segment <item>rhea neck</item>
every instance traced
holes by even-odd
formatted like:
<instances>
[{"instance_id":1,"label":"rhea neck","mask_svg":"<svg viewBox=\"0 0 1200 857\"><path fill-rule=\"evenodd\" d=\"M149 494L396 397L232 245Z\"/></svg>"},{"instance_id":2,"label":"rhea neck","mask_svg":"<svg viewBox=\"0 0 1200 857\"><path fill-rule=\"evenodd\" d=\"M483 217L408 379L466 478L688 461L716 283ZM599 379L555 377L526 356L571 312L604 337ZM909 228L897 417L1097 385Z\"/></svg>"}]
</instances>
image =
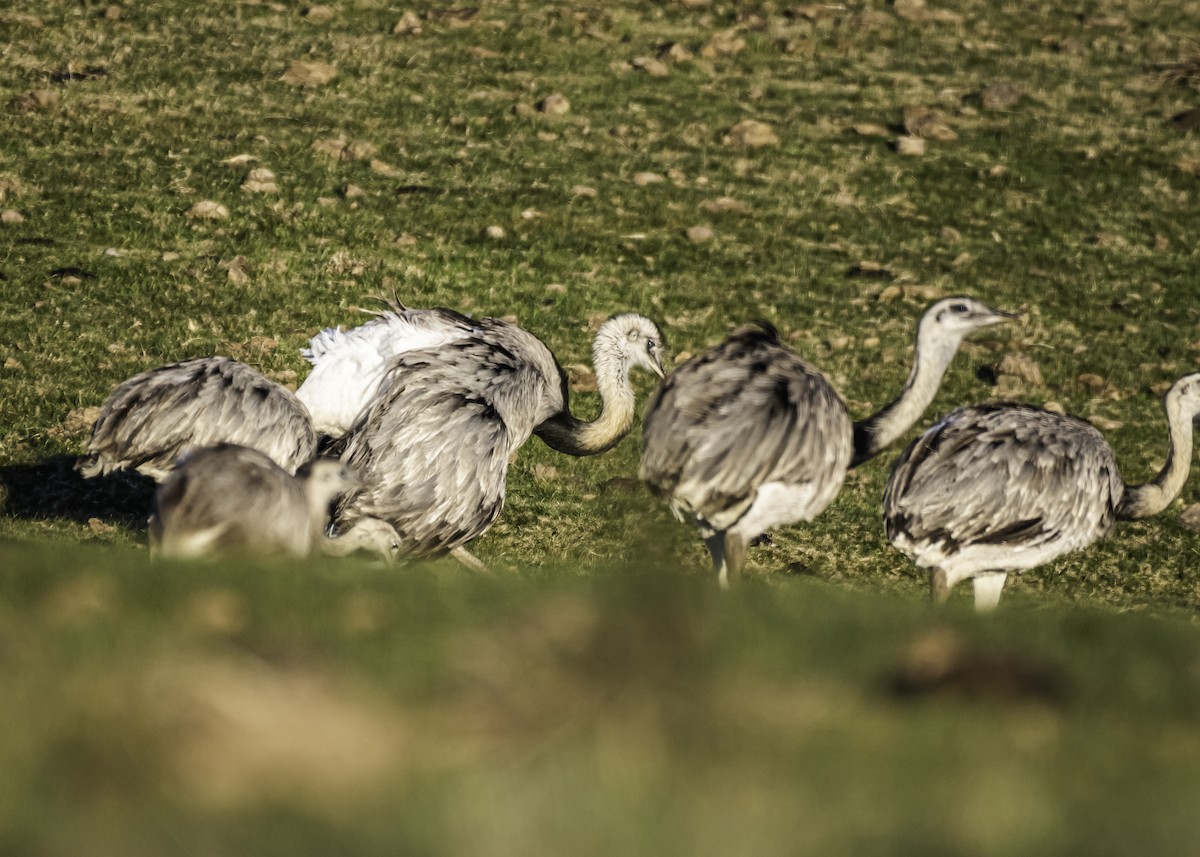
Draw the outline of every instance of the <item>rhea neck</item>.
<instances>
[{"instance_id":1,"label":"rhea neck","mask_svg":"<svg viewBox=\"0 0 1200 857\"><path fill-rule=\"evenodd\" d=\"M1118 517L1128 520L1146 518L1162 512L1180 493L1188 477L1192 454L1193 434L1193 414L1185 412L1178 401L1169 396L1165 403L1170 435L1170 446L1165 464L1157 476L1148 483L1127 487L1117 510Z\"/></svg>"},{"instance_id":2,"label":"rhea neck","mask_svg":"<svg viewBox=\"0 0 1200 857\"><path fill-rule=\"evenodd\" d=\"M957 352L962 337L925 326L924 321L918 331L912 369L899 396L870 417L854 423L854 449L850 467L854 467L876 456L906 433L923 414L935 397L947 368Z\"/></svg>"},{"instance_id":3,"label":"rhea neck","mask_svg":"<svg viewBox=\"0 0 1200 857\"><path fill-rule=\"evenodd\" d=\"M304 480L303 487L308 512L310 531L318 537L323 536L329 517L330 503L341 491L343 486L336 488L326 485L319 485L311 476Z\"/></svg>"},{"instance_id":4,"label":"rhea neck","mask_svg":"<svg viewBox=\"0 0 1200 857\"><path fill-rule=\"evenodd\" d=\"M578 456L586 456L604 452L616 445L629 431L632 426L636 403L633 389L629 379L629 365L619 329L605 325L597 334L593 347L593 361L602 407L600 415L593 421L580 420L571 414L567 392L564 386L564 410L536 428L535 433L552 448L563 453Z\"/></svg>"}]
</instances>

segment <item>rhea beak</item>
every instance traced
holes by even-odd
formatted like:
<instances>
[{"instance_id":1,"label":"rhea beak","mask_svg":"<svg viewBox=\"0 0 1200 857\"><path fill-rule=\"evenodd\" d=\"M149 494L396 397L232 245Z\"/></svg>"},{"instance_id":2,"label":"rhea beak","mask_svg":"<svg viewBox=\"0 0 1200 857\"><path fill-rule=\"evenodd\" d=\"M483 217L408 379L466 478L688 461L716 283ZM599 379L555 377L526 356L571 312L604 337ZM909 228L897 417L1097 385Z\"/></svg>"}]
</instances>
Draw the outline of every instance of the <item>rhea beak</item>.
<instances>
[{"instance_id":1,"label":"rhea beak","mask_svg":"<svg viewBox=\"0 0 1200 857\"><path fill-rule=\"evenodd\" d=\"M1005 323L1021 318L1024 314L1020 311L1006 311L988 307L988 313L980 313L977 318L980 323L985 326L990 326L998 324Z\"/></svg>"},{"instance_id":2,"label":"rhea beak","mask_svg":"<svg viewBox=\"0 0 1200 857\"><path fill-rule=\"evenodd\" d=\"M649 353L649 359L650 367L658 376L661 379L665 378L666 374L659 355L657 352Z\"/></svg>"}]
</instances>

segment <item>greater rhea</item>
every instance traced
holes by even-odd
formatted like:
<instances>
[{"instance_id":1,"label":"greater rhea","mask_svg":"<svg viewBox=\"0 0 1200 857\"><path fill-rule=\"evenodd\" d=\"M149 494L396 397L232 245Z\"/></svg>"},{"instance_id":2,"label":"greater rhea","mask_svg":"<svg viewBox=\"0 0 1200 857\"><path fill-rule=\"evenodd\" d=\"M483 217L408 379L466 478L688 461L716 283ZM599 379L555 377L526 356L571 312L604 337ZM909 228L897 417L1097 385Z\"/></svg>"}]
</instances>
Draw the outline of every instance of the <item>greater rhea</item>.
<instances>
[{"instance_id":1,"label":"greater rhea","mask_svg":"<svg viewBox=\"0 0 1200 857\"><path fill-rule=\"evenodd\" d=\"M77 461L76 469L87 478L131 468L160 482L168 476L175 462L188 451L225 442L260 450L290 474L314 456L318 445L309 410L294 394L249 366L226 357L204 357L151 369L122 382L104 403L89 440L86 454Z\"/></svg>"},{"instance_id":2,"label":"greater rhea","mask_svg":"<svg viewBox=\"0 0 1200 857\"><path fill-rule=\"evenodd\" d=\"M921 567L929 569L932 601L943 602L958 581L972 579L976 609L984 612L997 606L1008 573L1027 570L1111 535L1116 519L1139 519L1158 514L1179 494L1186 480L1192 455L1193 420L1200 412L1200 372L1179 378L1163 397L1169 427L1170 447L1164 467L1152 482L1131 486L1124 483L1111 449L1098 430L1085 421L1025 404L1004 402L965 407L952 412L910 444L893 466L883 499L884 520L889 541Z\"/></svg>"},{"instance_id":3,"label":"greater rhea","mask_svg":"<svg viewBox=\"0 0 1200 857\"><path fill-rule=\"evenodd\" d=\"M483 324L453 310L442 308L412 309L393 299L383 301L385 309L363 324L349 329L326 328L310 339L309 346L300 353L313 365L311 371L297 390L296 397L308 407L317 433L334 438L341 438L354 426L376 397L391 359L403 352L424 349L437 349L479 333Z\"/></svg>"},{"instance_id":4,"label":"greater rhea","mask_svg":"<svg viewBox=\"0 0 1200 857\"><path fill-rule=\"evenodd\" d=\"M878 454L910 428L931 402L965 334L1014 317L968 297L939 300L926 311L918 326L913 367L899 397L870 418L853 423L841 396L819 371L781 344L774 328L764 323L743 327L721 343L680 365L660 386L649 402L644 422L640 475L655 493L667 498L676 516L692 518L700 528L723 588L739 575L750 542L773 527L813 519L838 495L847 469Z\"/></svg>"},{"instance_id":5,"label":"greater rhea","mask_svg":"<svg viewBox=\"0 0 1200 857\"><path fill-rule=\"evenodd\" d=\"M599 329L594 340L594 364L602 400L601 414L592 422L577 419L569 410L566 376L553 355L537 337L514 324L497 319L463 320L465 334L433 346L399 353L389 362L378 396L349 436L343 459L362 476L363 488L343 498L335 513L336 529L352 539L365 520L379 519L393 526L400 539L400 554L415 558L451 552L470 566L479 567L462 546L488 529L502 509L508 462L535 431L551 447L577 456L607 451L630 430L636 401L629 377L632 367L642 367L662 376L661 335L654 323L640 315L626 314L609 319Z\"/></svg>"},{"instance_id":6,"label":"greater rhea","mask_svg":"<svg viewBox=\"0 0 1200 857\"><path fill-rule=\"evenodd\" d=\"M265 454L247 447L226 443L190 451L157 489L149 525L151 554L172 558L188 558L215 552L246 551L260 553L284 553L296 557L305 557L322 541L330 503L335 497L359 484L350 467L334 459L317 459L303 465L293 476Z\"/></svg>"}]
</instances>

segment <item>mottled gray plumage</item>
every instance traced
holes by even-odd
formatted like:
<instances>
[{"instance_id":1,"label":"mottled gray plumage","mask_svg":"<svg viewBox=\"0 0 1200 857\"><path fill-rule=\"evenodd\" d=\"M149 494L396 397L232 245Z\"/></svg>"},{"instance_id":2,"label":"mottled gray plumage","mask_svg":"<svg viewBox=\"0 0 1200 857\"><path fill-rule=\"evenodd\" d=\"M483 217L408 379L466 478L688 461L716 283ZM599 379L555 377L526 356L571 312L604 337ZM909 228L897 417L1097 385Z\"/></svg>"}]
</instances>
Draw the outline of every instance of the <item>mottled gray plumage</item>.
<instances>
[{"instance_id":1,"label":"mottled gray plumage","mask_svg":"<svg viewBox=\"0 0 1200 857\"><path fill-rule=\"evenodd\" d=\"M780 344L775 329L765 326L742 328L716 347L683 364L662 383L650 401L644 423L640 475L657 494L669 498L675 514L695 519L711 549L723 583L738 572L738 564L725 558L726 541L736 538L735 555L760 533L777 524L811 519L827 506L839 491L852 451L852 424L843 402L825 376ZM772 495L759 502L765 488Z\"/></svg>"},{"instance_id":2,"label":"mottled gray plumage","mask_svg":"<svg viewBox=\"0 0 1200 857\"><path fill-rule=\"evenodd\" d=\"M302 466L296 475L289 474L271 459L257 450L231 444L221 444L194 450L185 456L158 488L149 525L149 539L153 554L181 559L215 552L248 551L263 553L280 552L303 558L322 539L329 505L334 497L358 484L349 467L335 460L321 459Z\"/></svg>"},{"instance_id":3,"label":"mottled gray plumage","mask_svg":"<svg viewBox=\"0 0 1200 857\"><path fill-rule=\"evenodd\" d=\"M197 358L148 370L120 384L107 399L92 430L86 453L75 466L84 477L92 477L128 467L162 482L176 461L189 450L226 442L257 449L291 473L315 455L317 440L307 408L289 391L248 366L226 357Z\"/></svg>"},{"instance_id":4,"label":"mottled gray plumage","mask_svg":"<svg viewBox=\"0 0 1200 857\"><path fill-rule=\"evenodd\" d=\"M894 464L883 498L885 528L890 542L931 573L931 591L935 600L943 600L958 581L973 579L977 609L988 610L997 604L1008 572L1031 568L1110 536L1117 518L1140 517L1158 512L1181 490L1191 455L1191 420L1200 407L1200 374L1177 381L1164 400L1170 422L1172 445L1167 464L1155 480L1140 486L1125 486L1109 445L1094 427L1080 419L1009 401L956 409L911 444Z\"/></svg>"},{"instance_id":5,"label":"mottled gray plumage","mask_svg":"<svg viewBox=\"0 0 1200 857\"><path fill-rule=\"evenodd\" d=\"M914 366L901 396L870 419L853 424L842 399L822 374L781 344L774 329L767 325L739 329L724 342L679 366L660 386L649 403L644 424L641 475L655 493L668 498L677 516L695 518L707 543L722 586L738 574L750 541L774 526L814 519L838 494L849 465L869 459L907 430L927 406L965 333L1013 317L966 297L940 300L926 312L920 324Z\"/></svg>"},{"instance_id":6,"label":"mottled gray plumage","mask_svg":"<svg viewBox=\"0 0 1200 857\"><path fill-rule=\"evenodd\" d=\"M497 319L480 319L471 333L433 348L409 350L392 357L377 399L348 437L343 459L362 475L363 488L342 500L335 517L337 531L353 535L359 522L379 518L392 526L399 537L399 553L412 557L433 556L455 550L487 530L502 509L508 461L536 429L548 432L547 443L576 454L589 454L609 448L627 432L632 418L633 396L627 374L632 365L658 367L658 330L647 318L625 314L606 321L597 334L597 373L605 406L595 422L581 422L569 415L565 375L552 354L537 337L516 325Z\"/></svg>"}]
</instances>

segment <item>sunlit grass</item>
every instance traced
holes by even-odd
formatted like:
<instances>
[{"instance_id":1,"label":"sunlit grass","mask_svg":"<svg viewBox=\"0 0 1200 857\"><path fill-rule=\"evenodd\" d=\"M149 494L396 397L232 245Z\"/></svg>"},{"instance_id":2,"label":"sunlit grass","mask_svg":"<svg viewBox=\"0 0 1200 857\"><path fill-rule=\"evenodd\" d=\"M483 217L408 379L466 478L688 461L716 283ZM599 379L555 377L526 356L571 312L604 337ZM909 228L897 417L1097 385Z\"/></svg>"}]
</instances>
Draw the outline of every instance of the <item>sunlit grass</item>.
<instances>
[{"instance_id":1,"label":"sunlit grass","mask_svg":"<svg viewBox=\"0 0 1200 857\"><path fill-rule=\"evenodd\" d=\"M86 486L68 468L87 436L84 414L124 378L163 362L228 353L291 385L304 378L299 349L317 328L358 322L374 293L484 315L514 315L568 363L588 362L595 320L630 309L656 318L674 354L694 353L747 319L765 318L839 386L859 416L886 402L904 383L917 318L932 295L966 293L1026 314L1020 325L964 346L929 414L1002 395L1061 406L1101 424L1130 483L1152 476L1168 448L1158 392L1200 361L1195 137L1169 121L1195 104L1195 89L1163 78L1164 68L1185 74L1200 10L1183 3L944 4L949 18L910 13L914 4L484 4L474 16L433 4L336 3L327 21L302 5L249 2L94 5L47 0L0 13L0 285L0 839L4 853L531 853L1180 854L1198 850L1189 809L1196 802L1200 546L1178 512L1198 500L1195 476L1168 512L1010 583L998 617L929 616L923 575L885 544L878 506L890 456L856 471L823 517L753 550L745 591L718 599L700 540L636 483L638 432L601 458L568 460L531 441L512 465L503 516L472 548L503 576L477 581L449 562L409 570L346 564L149 566L142 548L149 487L131 479ZM901 699L889 688L920 642L968 676ZM906 105L937 109L958 139L929 142L922 158L896 154ZM771 123L779 145L739 149L724 138L744 118ZM280 79L296 59L335 64L336 79L300 88ZM1044 385L994 377L1009 352L1037 363ZM1015 105L991 110L979 93L1002 80L1020 89ZM241 190L252 167L276 174L277 193ZM202 199L228 207L227 221L186 216ZM561 117L537 112L552 92L571 102ZM647 57L665 63L665 77L633 69ZM592 415L596 395L574 392L573 407ZM409 8L422 32L392 32ZM688 241L690 226L712 227L712 241Z\"/></svg>"}]
</instances>

